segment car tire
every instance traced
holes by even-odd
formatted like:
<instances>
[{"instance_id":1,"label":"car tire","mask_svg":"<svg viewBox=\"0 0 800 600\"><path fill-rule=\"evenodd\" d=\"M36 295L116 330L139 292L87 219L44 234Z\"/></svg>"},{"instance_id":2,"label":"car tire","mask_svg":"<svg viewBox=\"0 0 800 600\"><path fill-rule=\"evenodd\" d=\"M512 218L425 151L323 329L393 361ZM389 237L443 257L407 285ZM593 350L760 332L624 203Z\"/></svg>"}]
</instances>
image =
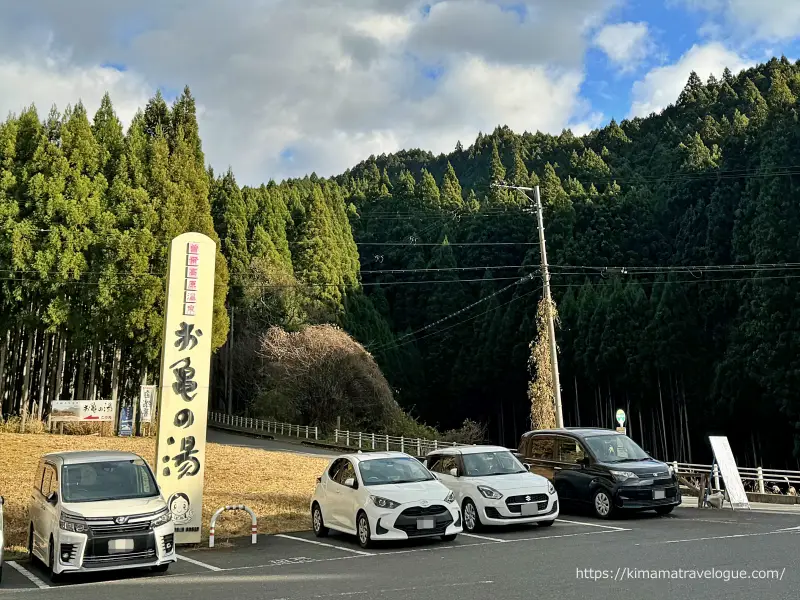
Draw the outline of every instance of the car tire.
<instances>
[{"instance_id":1,"label":"car tire","mask_svg":"<svg viewBox=\"0 0 800 600\"><path fill-rule=\"evenodd\" d=\"M658 515L663 516L670 514L673 510L675 508L673 504L669 506L661 506L656 508L655 511Z\"/></svg>"},{"instance_id":2,"label":"car tire","mask_svg":"<svg viewBox=\"0 0 800 600\"><path fill-rule=\"evenodd\" d=\"M470 533L480 530L482 524L480 520L480 516L477 508L475 504L471 499L467 498L463 503L462 512L463 528L465 532Z\"/></svg>"},{"instance_id":3,"label":"car tire","mask_svg":"<svg viewBox=\"0 0 800 600\"><path fill-rule=\"evenodd\" d=\"M538 524L539 527L549 527L553 525L554 524L554 520L551 520L547 521L539 521Z\"/></svg>"},{"instance_id":4,"label":"car tire","mask_svg":"<svg viewBox=\"0 0 800 600\"><path fill-rule=\"evenodd\" d=\"M312 528L316 537L327 537L329 530L324 524L323 516L321 511L321 507L315 502L312 507Z\"/></svg>"},{"instance_id":5,"label":"car tire","mask_svg":"<svg viewBox=\"0 0 800 600\"><path fill-rule=\"evenodd\" d=\"M450 535L443 535L441 538L443 542L452 542L456 540L458 534L452 534Z\"/></svg>"},{"instance_id":6,"label":"car tire","mask_svg":"<svg viewBox=\"0 0 800 600\"><path fill-rule=\"evenodd\" d=\"M599 487L592 496L592 506L595 516L602 519L610 519L614 512L613 502L610 495L605 489Z\"/></svg>"},{"instance_id":7,"label":"car tire","mask_svg":"<svg viewBox=\"0 0 800 600\"><path fill-rule=\"evenodd\" d=\"M170 566L170 563L166 563L164 564L158 565L151 567L151 571L158 573L163 573L167 572Z\"/></svg>"},{"instance_id":8,"label":"car tire","mask_svg":"<svg viewBox=\"0 0 800 600\"><path fill-rule=\"evenodd\" d=\"M363 548L366 549L372 546L371 535L371 531L368 516L363 512L359 512L356 524L357 536L359 545Z\"/></svg>"},{"instance_id":9,"label":"car tire","mask_svg":"<svg viewBox=\"0 0 800 600\"><path fill-rule=\"evenodd\" d=\"M55 573L55 563L56 559L55 552L55 545L54 540L51 535L49 543L48 560L48 574L49 578L52 583L57 583L61 580L60 574Z\"/></svg>"}]
</instances>

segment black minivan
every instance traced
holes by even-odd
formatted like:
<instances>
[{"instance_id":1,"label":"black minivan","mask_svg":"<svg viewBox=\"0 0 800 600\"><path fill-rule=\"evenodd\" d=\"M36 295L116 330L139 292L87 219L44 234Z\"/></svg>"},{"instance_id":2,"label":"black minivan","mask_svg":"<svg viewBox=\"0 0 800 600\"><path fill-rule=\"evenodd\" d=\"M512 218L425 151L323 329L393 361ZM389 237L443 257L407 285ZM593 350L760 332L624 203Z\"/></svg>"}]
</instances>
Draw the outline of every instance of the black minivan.
<instances>
[{"instance_id":1,"label":"black minivan","mask_svg":"<svg viewBox=\"0 0 800 600\"><path fill-rule=\"evenodd\" d=\"M589 506L599 518L609 518L621 510L641 511L654 510L661 515L669 514L682 501L677 478L666 464L651 457L629 437L613 430L584 428L565 428L561 429L531 431L523 435L518 449L520 460L528 465L531 472L544 476L552 481L562 503Z\"/></svg>"}]
</instances>

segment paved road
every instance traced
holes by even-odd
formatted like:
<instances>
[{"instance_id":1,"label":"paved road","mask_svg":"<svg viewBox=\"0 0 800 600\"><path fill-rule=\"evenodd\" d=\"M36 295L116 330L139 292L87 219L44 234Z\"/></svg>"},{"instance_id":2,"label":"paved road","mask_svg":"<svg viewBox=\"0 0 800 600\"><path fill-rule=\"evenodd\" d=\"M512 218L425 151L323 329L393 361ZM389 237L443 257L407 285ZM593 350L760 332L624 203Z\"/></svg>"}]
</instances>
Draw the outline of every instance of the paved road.
<instances>
[{"instance_id":1,"label":"paved road","mask_svg":"<svg viewBox=\"0 0 800 600\"><path fill-rule=\"evenodd\" d=\"M261 449L267 451L288 452L311 456L316 456L329 457L338 454L338 452L307 446L282 439L276 440L271 440L239 435L209 428L207 431L207 442L235 446Z\"/></svg>"},{"instance_id":2,"label":"paved road","mask_svg":"<svg viewBox=\"0 0 800 600\"><path fill-rule=\"evenodd\" d=\"M287 600L373 598L394 600L481 600L497 596L506 600L538 598L565 600L620 598L687 600L749 600L760 596L776 600L797 600L800 587L800 573L797 568L800 543L800 522L797 515L679 508L669 518L646 514L614 521L597 521L582 515L565 516L549 528L529 527L489 530L478 536L460 536L454 543L424 542L388 546L362 551L350 537L334 535L320 542L309 532L280 536L261 536L256 547L245 543L212 549L181 550L183 558L165 575L110 575L76 579L58 587L40 590L16 571L7 576L0 598L42 598L64 600L140 600L144 598L179 600ZM754 570L777 570L778 579L693 579L677 570L746 570L749 578ZM672 573L650 573L648 578L625 569L668 570ZM44 577L38 567L27 565L35 576ZM597 570L593 577L578 573L586 569Z\"/></svg>"}]
</instances>

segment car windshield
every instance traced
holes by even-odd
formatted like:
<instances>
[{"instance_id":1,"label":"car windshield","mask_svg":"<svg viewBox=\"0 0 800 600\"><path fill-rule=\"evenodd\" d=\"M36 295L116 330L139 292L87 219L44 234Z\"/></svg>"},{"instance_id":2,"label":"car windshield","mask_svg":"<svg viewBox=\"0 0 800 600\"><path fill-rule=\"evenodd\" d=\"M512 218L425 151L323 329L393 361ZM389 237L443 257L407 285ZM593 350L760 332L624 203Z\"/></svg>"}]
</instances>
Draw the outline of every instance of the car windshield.
<instances>
[{"instance_id":1,"label":"car windshield","mask_svg":"<svg viewBox=\"0 0 800 600\"><path fill-rule=\"evenodd\" d=\"M466 477L482 477L500 475L504 475L527 472L520 462L508 451L491 451L493 452L471 453L466 453L462 455Z\"/></svg>"},{"instance_id":2,"label":"car windshield","mask_svg":"<svg viewBox=\"0 0 800 600\"><path fill-rule=\"evenodd\" d=\"M433 480L434 478L428 470L416 459L399 457L367 460L359 462L359 470L365 485L370 486L409 483Z\"/></svg>"},{"instance_id":3,"label":"car windshield","mask_svg":"<svg viewBox=\"0 0 800 600\"><path fill-rule=\"evenodd\" d=\"M586 437L586 442L598 461L609 463L629 462L641 460L646 460L650 458L635 442L625 435L601 435L597 436Z\"/></svg>"},{"instance_id":4,"label":"car windshield","mask_svg":"<svg viewBox=\"0 0 800 600\"><path fill-rule=\"evenodd\" d=\"M158 496L159 491L150 469L142 459L96 462L63 465L62 470L62 493L63 501L69 503L148 498Z\"/></svg>"}]
</instances>

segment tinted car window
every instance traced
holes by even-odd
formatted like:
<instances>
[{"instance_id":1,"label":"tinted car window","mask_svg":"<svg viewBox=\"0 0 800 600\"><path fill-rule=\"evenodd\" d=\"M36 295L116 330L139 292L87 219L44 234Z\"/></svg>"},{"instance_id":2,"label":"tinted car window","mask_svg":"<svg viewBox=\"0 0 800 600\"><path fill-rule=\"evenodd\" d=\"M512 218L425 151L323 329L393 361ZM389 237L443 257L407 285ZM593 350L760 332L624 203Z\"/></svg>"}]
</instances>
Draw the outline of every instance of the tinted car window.
<instances>
[{"instance_id":1,"label":"tinted car window","mask_svg":"<svg viewBox=\"0 0 800 600\"><path fill-rule=\"evenodd\" d=\"M537 436L532 438L529 457L532 459L549 460L553 459L555 440L553 437Z\"/></svg>"},{"instance_id":2,"label":"tinted car window","mask_svg":"<svg viewBox=\"0 0 800 600\"><path fill-rule=\"evenodd\" d=\"M558 448L558 461L565 463L574 464L582 460L585 456L585 452L581 444L577 440L570 438L560 438Z\"/></svg>"}]
</instances>

